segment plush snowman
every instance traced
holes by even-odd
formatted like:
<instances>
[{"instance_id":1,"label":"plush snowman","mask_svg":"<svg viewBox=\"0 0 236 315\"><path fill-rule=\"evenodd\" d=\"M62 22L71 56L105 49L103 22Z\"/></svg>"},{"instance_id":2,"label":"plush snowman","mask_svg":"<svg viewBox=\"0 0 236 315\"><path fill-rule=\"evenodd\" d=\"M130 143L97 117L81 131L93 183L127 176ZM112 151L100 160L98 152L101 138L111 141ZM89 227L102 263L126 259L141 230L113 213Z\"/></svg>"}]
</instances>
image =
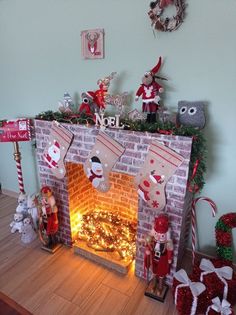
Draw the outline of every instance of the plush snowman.
<instances>
[{"instance_id":1,"label":"plush snowman","mask_svg":"<svg viewBox=\"0 0 236 315\"><path fill-rule=\"evenodd\" d=\"M54 139L54 143L50 146L49 147L47 153L44 154L44 159L46 163L47 163L50 168L58 168L58 163L60 159L61 155L61 151L59 142L55 140Z\"/></svg>"},{"instance_id":2,"label":"plush snowman","mask_svg":"<svg viewBox=\"0 0 236 315\"><path fill-rule=\"evenodd\" d=\"M27 195L24 193L20 193L18 199L18 204L16 208L16 213L21 213L25 216L27 213Z\"/></svg>"},{"instance_id":3,"label":"plush snowman","mask_svg":"<svg viewBox=\"0 0 236 315\"><path fill-rule=\"evenodd\" d=\"M91 168L87 168L87 176L91 182L93 186L93 187L97 188L100 184L100 183L104 181L103 170L103 168L100 160L97 156L93 156L90 161L91 163Z\"/></svg>"},{"instance_id":4,"label":"plush snowman","mask_svg":"<svg viewBox=\"0 0 236 315\"><path fill-rule=\"evenodd\" d=\"M32 219L33 226L36 231L38 229L38 225L39 217L38 210L36 205L37 197L34 193L33 195L29 195L27 199L27 208L28 214Z\"/></svg>"},{"instance_id":5,"label":"plush snowman","mask_svg":"<svg viewBox=\"0 0 236 315\"><path fill-rule=\"evenodd\" d=\"M21 241L26 244L29 243L31 243L37 236L33 228L32 224L31 219L30 217L26 217L23 221L22 232L21 237Z\"/></svg>"},{"instance_id":6,"label":"plush snowman","mask_svg":"<svg viewBox=\"0 0 236 315\"><path fill-rule=\"evenodd\" d=\"M10 224L11 229L11 233L16 233L14 232L19 231L19 233L22 233L23 221L23 219L24 217L22 213L15 213L14 215L14 219Z\"/></svg>"}]
</instances>

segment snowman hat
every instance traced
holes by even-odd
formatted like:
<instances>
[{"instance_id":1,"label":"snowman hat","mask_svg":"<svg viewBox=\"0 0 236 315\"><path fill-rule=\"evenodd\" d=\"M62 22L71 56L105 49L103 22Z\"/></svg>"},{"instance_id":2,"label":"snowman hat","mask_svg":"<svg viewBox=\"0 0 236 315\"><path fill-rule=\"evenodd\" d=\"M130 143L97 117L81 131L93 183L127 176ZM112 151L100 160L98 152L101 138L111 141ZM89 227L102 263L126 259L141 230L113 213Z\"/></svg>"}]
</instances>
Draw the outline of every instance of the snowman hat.
<instances>
[{"instance_id":1,"label":"snowman hat","mask_svg":"<svg viewBox=\"0 0 236 315\"><path fill-rule=\"evenodd\" d=\"M54 144L59 150L60 146L60 145L58 141L56 140L54 140Z\"/></svg>"},{"instance_id":2,"label":"snowman hat","mask_svg":"<svg viewBox=\"0 0 236 315\"><path fill-rule=\"evenodd\" d=\"M96 94L92 91L88 91L84 93L87 94L85 95L92 99L94 99L95 95Z\"/></svg>"},{"instance_id":3,"label":"snowman hat","mask_svg":"<svg viewBox=\"0 0 236 315\"><path fill-rule=\"evenodd\" d=\"M100 163L101 165L101 162L99 158L97 156L93 156L91 159L91 162L94 163Z\"/></svg>"}]
</instances>

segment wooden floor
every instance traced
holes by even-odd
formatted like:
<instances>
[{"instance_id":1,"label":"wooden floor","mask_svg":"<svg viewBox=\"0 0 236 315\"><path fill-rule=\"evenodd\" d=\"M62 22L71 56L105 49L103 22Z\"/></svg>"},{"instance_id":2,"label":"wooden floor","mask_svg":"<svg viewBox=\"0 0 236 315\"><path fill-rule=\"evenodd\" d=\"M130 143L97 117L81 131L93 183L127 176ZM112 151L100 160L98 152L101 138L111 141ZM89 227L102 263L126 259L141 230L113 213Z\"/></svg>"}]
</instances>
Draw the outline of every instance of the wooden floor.
<instances>
[{"instance_id":1,"label":"wooden floor","mask_svg":"<svg viewBox=\"0 0 236 315\"><path fill-rule=\"evenodd\" d=\"M132 270L127 276L122 276L76 255L73 254L73 250L67 247L63 247L53 255L41 250L38 239L29 245L25 245L21 242L19 233L11 234L9 225L12 220L16 205L16 199L0 194L0 290L14 300L34 314L51 315L51 314L58 315L64 314L73 315L88 315L93 314L100 315L111 315L116 314L131 315L135 314L146 315L177 315L173 302L170 290L164 304L156 301L144 296L145 282L135 277Z\"/></svg>"}]
</instances>

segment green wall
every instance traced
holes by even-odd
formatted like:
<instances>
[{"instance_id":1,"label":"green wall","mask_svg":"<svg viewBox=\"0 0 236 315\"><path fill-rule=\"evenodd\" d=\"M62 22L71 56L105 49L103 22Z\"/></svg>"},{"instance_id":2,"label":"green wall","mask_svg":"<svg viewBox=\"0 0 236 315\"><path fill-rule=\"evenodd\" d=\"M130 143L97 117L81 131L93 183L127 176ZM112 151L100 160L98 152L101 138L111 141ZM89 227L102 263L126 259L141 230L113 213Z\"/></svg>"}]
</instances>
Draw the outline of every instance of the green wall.
<instances>
[{"instance_id":1,"label":"green wall","mask_svg":"<svg viewBox=\"0 0 236 315\"><path fill-rule=\"evenodd\" d=\"M142 74L153 66L160 55L164 57L164 63L161 74L169 79L165 86L165 103L170 109L175 110L179 99L194 100L204 100L207 104L207 125L205 132L208 142L208 169L205 188L201 194L212 198L217 204L219 211L217 217L229 211L236 211L235 198L236 177L235 164L236 147L235 143L236 127L235 121L236 113L236 95L235 91L236 75L236 41L235 37L236 21L236 0L191 0L187 1L187 12L185 21L179 30L171 33L157 33L154 37L147 14L150 1L120 0L87 1L83 0L0 0L0 119L32 116L44 110L56 110L58 100L62 99L64 91L68 91L72 94L96 88L97 79L117 70L118 75L111 85L111 91L129 91L133 96L140 83ZM82 60L81 55L80 31L85 29L98 28L105 28L105 60ZM5 189L17 191L16 169L12 155L14 150L11 144L0 144L0 181ZM200 248L204 251L214 246L214 228L215 220L211 219L210 208L203 203L197 206ZM24 178L27 192L33 192L38 189L34 155L30 143L21 143L21 147Z\"/></svg>"}]
</instances>

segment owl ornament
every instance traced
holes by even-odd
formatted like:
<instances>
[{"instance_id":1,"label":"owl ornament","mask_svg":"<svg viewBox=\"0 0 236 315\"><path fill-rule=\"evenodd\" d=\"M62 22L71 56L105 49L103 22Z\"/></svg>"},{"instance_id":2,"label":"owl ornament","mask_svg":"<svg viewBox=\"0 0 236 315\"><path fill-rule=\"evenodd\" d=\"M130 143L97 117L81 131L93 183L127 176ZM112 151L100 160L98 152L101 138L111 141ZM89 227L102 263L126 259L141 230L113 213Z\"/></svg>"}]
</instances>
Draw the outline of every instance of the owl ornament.
<instances>
[{"instance_id":1,"label":"owl ornament","mask_svg":"<svg viewBox=\"0 0 236 315\"><path fill-rule=\"evenodd\" d=\"M200 101L191 102L187 101L179 101L178 103L177 122L178 125L181 125L193 127L199 129L203 129L205 125L205 121L204 102Z\"/></svg>"}]
</instances>

